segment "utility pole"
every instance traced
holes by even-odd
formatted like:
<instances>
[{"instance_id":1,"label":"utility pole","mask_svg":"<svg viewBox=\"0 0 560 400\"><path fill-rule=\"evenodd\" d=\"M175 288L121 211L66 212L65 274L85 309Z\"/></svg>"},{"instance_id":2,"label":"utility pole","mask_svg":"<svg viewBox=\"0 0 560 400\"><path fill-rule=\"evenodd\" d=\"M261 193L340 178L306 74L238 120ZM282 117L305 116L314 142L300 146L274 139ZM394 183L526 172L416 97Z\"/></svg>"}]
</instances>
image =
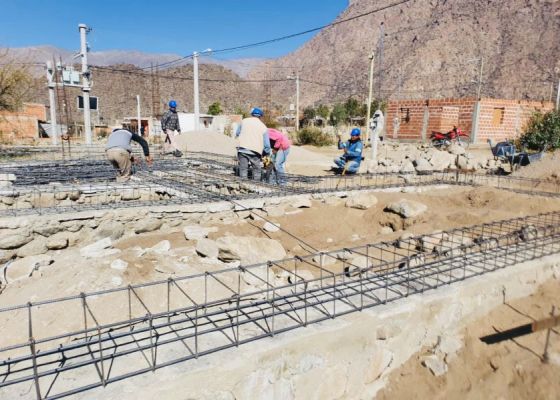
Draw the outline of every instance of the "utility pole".
<instances>
[{"instance_id":1,"label":"utility pole","mask_svg":"<svg viewBox=\"0 0 560 400\"><path fill-rule=\"evenodd\" d=\"M50 61L46 61L46 67L48 84L49 98L50 113L51 125L51 137L52 145L57 145L59 135L57 122L56 115L56 107L55 92L56 84L54 80L54 71L52 63Z\"/></svg>"},{"instance_id":2,"label":"utility pole","mask_svg":"<svg viewBox=\"0 0 560 400\"><path fill-rule=\"evenodd\" d=\"M299 102L300 82L299 73L294 73L294 75L287 76L288 81L289 80L295 80L296 82L296 96L295 115L295 127L296 133L299 129Z\"/></svg>"},{"instance_id":3,"label":"utility pole","mask_svg":"<svg viewBox=\"0 0 560 400\"><path fill-rule=\"evenodd\" d=\"M373 91L373 78L374 68L375 54L372 52L369 57L370 62L369 81L369 90L367 108L366 126L365 143L367 144L368 140L371 136L370 135L370 129L371 107ZM373 141L371 144L373 145Z\"/></svg>"},{"instance_id":4,"label":"utility pole","mask_svg":"<svg viewBox=\"0 0 560 400\"><path fill-rule=\"evenodd\" d=\"M379 71L378 92L380 99L382 96L381 97L382 89L382 74L384 50L384 23L382 22L380 26L380 34L379 51L378 55Z\"/></svg>"},{"instance_id":5,"label":"utility pole","mask_svg":"<svg viewBox=\"0 0 560 400\"><path fill-rule=\"evenodd\" d=\"M560 80L559 78L557 90L556 105L556 109L557 111L560 110Z\"/></svg>"},{"instance_id":6,"label":"utility pole","mask_svg":"<svg viewBox=\"0 0 560 400\"><path fill-rule=\"evenodd\" d=\"M481 96L482 87L483 79L483 73L484 59L481 55L480 62L479 78L478 82L477 99L480 100Z\"/></svg>"},{"instance_id":7,"label":"utility pole","mask_svg":"<svg viewBox=\"0 0 560 400\"><path fill-rule=\"evenodd\" d=\"M90 105L90 72L88 66L87 54L88 52L88 46L86 40L86 36L90 29L84 24L79 24L80 40L80 52L82 67L82 75L83 83L82 85L84 113L84 126L85 140L88 145L92 144L91 118Z\"/></svg>"},{"instance_id":8,"label":"utility pole","mask_svg":"<svg viewBox=\"0 0 560 400\"><path fill-rule=\"evenodd\" d=\"M137 109L138 127L138 135L141 135L141 116L140 99L140 95L138 95L136 96L137 104Z\"/></svg>"},{"instance_id":9,"label":"utility pole","mask_svg":"<svg viewBox=\"0 0 560 400\"><path fill-rule=\"evenodd\" d=\"M295 123L296 129L296 133L299 129L299 119L300 99L300 85L299 74L296 74L296 108L295 113L296 119Z\"/></svg>"},{"instance_id":10,"label":"utility pole","mask_svg":"<svg viewBox=\"0 0 560 400\"><path fill-rule=\"evenodd\" d=\"M198 66L198 62L199 52L193 52L193 62L194 94L194 117L195 121L194 122L194 126L195 130L199 130L200 117L199 94L199 79Z\"/></svg>"}]
</instances>

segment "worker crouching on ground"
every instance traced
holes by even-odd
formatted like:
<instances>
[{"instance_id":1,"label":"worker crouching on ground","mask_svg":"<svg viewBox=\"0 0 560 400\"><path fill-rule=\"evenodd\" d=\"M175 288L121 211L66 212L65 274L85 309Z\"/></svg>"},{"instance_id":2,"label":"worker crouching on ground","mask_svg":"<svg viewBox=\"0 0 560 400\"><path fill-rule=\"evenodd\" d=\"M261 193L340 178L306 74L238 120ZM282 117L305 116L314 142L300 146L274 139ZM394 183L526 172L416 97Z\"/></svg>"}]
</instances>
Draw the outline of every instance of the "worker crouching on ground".
<instances>
[{"instance_id":1,"label":"worker crouching on ground","mask_svg":"<svg viewBox=\"0 0 560 400\"><path fill-rule=\"evenodd\" d=\"M119 128L113 130L108 139L106 147L106 154L109 161L118 172L117 177L117 182L125 182L129 180L131 175L133 159L131 155L132 152L131 141L136 141L142 148L147 164L152 164L152 157L150 156L148 144L145 139L140 136L125 129Z\"/></svg>"},{"instance_id":2,"label":"worker crouching on ground","mask_svg":"<svg viewBox=\"0 0 560 400\"><path fill-rule=\"evenodd\" d=\"M344 154L334 160L337 170L344 174L352 174L358 172L362 160L363 144L361 140L361 130L356 128L351 131L350 140L343 143L339 134L338 139L338 148L344 150Z\"/></svg>"},{"instance_id":3,"label":"worker crouching on ground","mask_svg":"<svg viewBox=\"0 0 560 400\"><path fill-rule=\"evenodd\" d=\"M251 117L243 119L236 135L239 141L237 152L239 167L239 176L245 180L248 176L249 167L251 168L252 174L252 180L261 181L261 165L262 157L270 155L270 141L267 126L260 120L264 115L263 110L254 107L251 111Z\"/></svg>"},{"instance_id":4,"label":"worker crouching on ground","mask_svg":"<svg viewBox=\"0 0 560 400\"><path fill-rule=\"evenodd\" d=\"M274 179L278 185L286 185L285 166L288 154L289 154L291 143L290 139L283 133L275 129L269 129L268 133L272 150L272 163L270 171L268 171L268 183L274 183Z\"/></svg>"},{"instance_id":5,"label":"worker crouching on ground","mask_svg":"<svg viewBox=\"0 0 560 400\"><path fill-rule=\"evenodd\" d=\"M176 157L182 157L182 152L178 148L175 138L175 135L181 133L177 111L176 112L177 105L176 101L172 100L169 103L169 109L163 116L161 120L161 125L163 132L165 136L164 145L164 154L171 154Z\"/></svg>"}]
</instances>

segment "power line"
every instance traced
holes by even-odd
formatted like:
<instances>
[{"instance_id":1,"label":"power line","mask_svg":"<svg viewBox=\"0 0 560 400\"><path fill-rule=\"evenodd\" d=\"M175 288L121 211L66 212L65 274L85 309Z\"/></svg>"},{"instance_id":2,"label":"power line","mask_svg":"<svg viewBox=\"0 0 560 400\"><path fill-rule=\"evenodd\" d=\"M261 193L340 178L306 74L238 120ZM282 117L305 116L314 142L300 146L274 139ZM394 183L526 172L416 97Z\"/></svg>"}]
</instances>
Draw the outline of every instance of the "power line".
<instances>
[{"instance_id":1,"label":"power line","mask_svg":"<svg viewBox=\"0 0 560 400\"><path fill-rule=\"evenodd\" d=\"M304 35L349 22L395 7L408 3L415 0L400 0L400 1L381 7L347 18L343 19L324 25L299 32L263 41L214 50L211 52L214 54L233 52L266 45L290 39ZM192 58L194 55L187 55L158 65L160 66L158 67L167 66ZM138 68L142 70L150 69L152 67L149 66Z\"/></svg>"}]
</instances>

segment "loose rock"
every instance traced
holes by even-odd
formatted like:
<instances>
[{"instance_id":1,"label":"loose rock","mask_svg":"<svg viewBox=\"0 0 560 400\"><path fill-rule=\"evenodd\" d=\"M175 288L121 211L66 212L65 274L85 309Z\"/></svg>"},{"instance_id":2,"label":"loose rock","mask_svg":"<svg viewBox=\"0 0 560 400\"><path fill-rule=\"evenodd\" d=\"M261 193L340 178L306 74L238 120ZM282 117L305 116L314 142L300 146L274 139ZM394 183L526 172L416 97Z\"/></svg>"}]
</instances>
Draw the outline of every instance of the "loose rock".
<instances>
[{"instance_id":1,"label":"loose rock","mask_svg":"<svg viewBox=\"0 0 560 400\"><path fill-rule=\"evenodd\" d=\"M409 200L403 199L397 202L391 203L385 207L385 211L389 211L397 214L404 218L409 218L416 217L420 215L426 211L428 207L421 203Z\"/></svg>"},{"instance_id":2,"label":"loose rock","mask_svg":"<svg viewBox=\"0 0 560 400\"><path fill-rule=\"evenodd\" d=\"M30 242L34 238L28 234L27 235L21 234L11 234L4 237L0 239L0 249L6 250L18 248Z\"/></svg>"},{"instance_id":3,"label":"loose rock","mask_svg":"<svg viewBox=\"0 0 560 400\"><path fill-rule=\"evenodd\" d=\"M273 224L269 222L266 222L263 226L263 230L264 230L271 233L278 232L280 229L280 225L278 224Z\"/></svg>"},{"instance_id":4,"label":"loose rock","mask_svg":"<svg viewBox=\"0 0 560 400\"><path fill-rule=\"evenodd\" d=\"M198 225L191 225L183 228L184 237L188 240L197 240L207 238L210 232L216 232L218 228L210 227L206 227Z\"/></svg>"},{"instance_id":5,"label":"loose rock","mask_svg":"<svg viewBox=\"0 0 560 400\"><path fill-rule=\"evenodd\" d=\"M368 209L376 205L378 201L376 197L371 194L363 193L351 197L347 200L345 205L346 207L364 210Z\"/></svg>"},{"instance_id":6,"label":"loose rock","mask_svg":"<svg viewBox=\"0 0 560 400\"><path fill-rule=\"evenodd\" d=\"M271 260L278 260L286 257L286 251L278 241L269 239L249 237L227 236L218 239L216 242L218 246L219 250L218 258L224 262L236 261L237 260L246 265L264 262Z\"/></svg>"},{"instance_id":7,"label":"loose rock","mask_svg":"<svg viewBox=\"0 0 560 400\"><path fill-rule=\"evenodd\" d=\"M46 244L47 239L43 237L39 236L30 242L25 245L21 247L17 251L17 257L25 257L43 254L48 251Z\"/></svg>"},{"instance_id":8,"label":"loose rock","mask_svg":"<svg viewBox=\"0 0 560 400\"><path fill-rule=\"evenodd\" d=\"M57 250L67 248L69 243L68 236L66 233L62 232L58 234L56 234L48 238L46 244L47 249L52 250Z\"/></svg>"},{"instance_id":9,"label":"loose rock","mask_svg":"<svg viewBox=\"0 0 560 400\"><path fill-rule=\"evenodd\" d=\"M127 262L120 259L116 259L110 264L110 268L121 271L127 270L128 264Z\"/></svg>"},{"instance_id":10,"label":"loose rock","mask_svg":"<svg viewBox=\"0 0 560 400\"><path fill-rule=\"evenodd\" d=\"M146 219L140 220L135 226L134 230L136 234L151 232L157 230L162 226L162 222L160 219L152 218L148 218Z\"/></svg>"},{"instance_id":11,"label":"loose rock","mask_svg":"<svg viewBox=\"0 0 560 400\"><path fill-rule=\"evenodd\" d=\"M203 238L198 240L196 246L196 253L203 257L214 258L218 258L219 248L215 241L208 239Z\"/></svg>"},{"instance_id":12,"label":"loose rock","mask_svg":"<svg viewBox=\"0 0 560 400\"><path fill-rule=\"evenodd\" d=\"M24 279L30 277L35 270L48 266L53 262L53 258L48 255L39 255L22 258L11 263L6 267L5 274L7 282L9 283Z\"/></svg>"}]
</instances>

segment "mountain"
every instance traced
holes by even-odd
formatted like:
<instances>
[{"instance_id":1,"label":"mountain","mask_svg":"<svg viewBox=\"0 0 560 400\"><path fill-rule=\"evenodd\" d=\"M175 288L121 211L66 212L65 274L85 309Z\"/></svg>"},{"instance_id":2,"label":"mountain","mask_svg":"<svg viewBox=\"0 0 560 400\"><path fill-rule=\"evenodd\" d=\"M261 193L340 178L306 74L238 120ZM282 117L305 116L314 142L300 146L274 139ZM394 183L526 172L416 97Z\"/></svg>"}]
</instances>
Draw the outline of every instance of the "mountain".
<instances>
[{"instance_id":1,"label":"mountain","mask_svg":"<svg viewBox=\"0 0 560 400\"><path fill-rule=\"evenodd\" d=\"M176 60L182 58L180 54L166 53L150 53L133 50L109 50L107 51L90 51L88 54L88 63L97 66L109 66L123 64L130 65L143 68ZM16 48L0 48L0 54L4 54L7 59L15 62L34 63L44 64L48 59L49 61L61 59L63 63L67 64L78 60L73 58L77 51L71 51L48 45L38 46ZM213 64L220 65L232 71L242 77L246 77L247 73L253 68L263 62L263 60L254 58L250 59L224 60L209 57L200 57L200 64ZM191 64L191 61L183 61L173 64L176 66ZM43 70L41 65L36 71Z\"/></svg>"},{"instance_id":2,"label":"mountain","mask_svg":"<svg viewBox=\"0 0 560 400\"><path fill-rule=\"evenodd\" d=\"M324 29L295 52L254 69L248 75L254 79L272 78L281 79L286 77L286 72L297 69L301 78L301 100L303 105L335 102L352 96L364 101L367 97L369 62L368 55L375 51L374 97L386 98L419 98L475 96L477 92L482 58L482 96L491 97L549 99L552 87L560 77L560 0L415 0L344 23L339 22L394 3L396 0L351 0L347 9L335 20L338 24ZM291 93L288 101L293 102L294 82L273 83L267 94L267 102L274 104L283 102L287 93Z\"/></svg>"}]
</instances>

